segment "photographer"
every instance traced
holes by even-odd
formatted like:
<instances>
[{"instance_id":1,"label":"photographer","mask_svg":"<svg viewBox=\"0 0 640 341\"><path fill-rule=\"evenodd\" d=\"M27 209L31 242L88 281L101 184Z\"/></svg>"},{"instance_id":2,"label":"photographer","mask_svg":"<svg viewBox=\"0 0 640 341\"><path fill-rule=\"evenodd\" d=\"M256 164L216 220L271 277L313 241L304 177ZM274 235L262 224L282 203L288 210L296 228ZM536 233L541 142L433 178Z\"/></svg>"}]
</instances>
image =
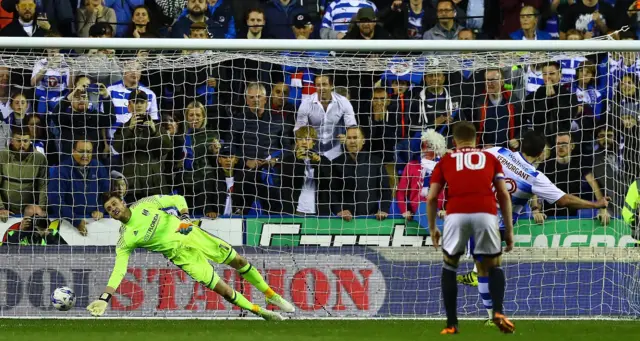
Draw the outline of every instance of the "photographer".
<instances>
[{"instance_id":1,"label":"photographer","mask_svg":"<svg viewBox=\"0 0 640 341\"><path fill-rule=\"evenodd\" d=\"M167 193L169 188L162 173L162 161L172 147L172 142L171 138L160 125L155 123L147 112L148 100L147 93L137 88L129 94L128 103L128 110L131 115L131 119L116 131L113 143L115 150L122 155L123 167L123 174L129 182L130 187L125 200L130 203L148 196Z\"/></svg>"},{"instance_id":2,"label":"photographer","mask_svg":"<svg viewBox=\"0 0 640 341\"><path fill-rule=\"evenodd\" d=\"M25 227L24 223L21 227L10 228L6 233L1 244L26 246L31 245L40 245L44 246L49 245L54 245L67 244L59 233L58 224L50 224L49 220L45 217L34 217L30 218L30 226Z\"/></svg>"}]
</instances>

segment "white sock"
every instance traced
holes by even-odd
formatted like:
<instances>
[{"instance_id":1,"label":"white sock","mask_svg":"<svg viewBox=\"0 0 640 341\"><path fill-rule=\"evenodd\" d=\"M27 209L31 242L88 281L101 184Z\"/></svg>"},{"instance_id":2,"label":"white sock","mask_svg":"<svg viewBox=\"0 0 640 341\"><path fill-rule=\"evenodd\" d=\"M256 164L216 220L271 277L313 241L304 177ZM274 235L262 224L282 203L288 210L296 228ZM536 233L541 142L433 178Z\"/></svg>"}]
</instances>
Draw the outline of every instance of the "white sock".
<instances>
[{"instance_id":1,"label":"white sock","mask_svg":"<svg viewBox=\"0 0 640 341\"><path fill-rule=\"evenodd\" d=\"M487 311L490 319L494 318L493 317L493 303L489 291L488 277L478 277L478 289L483 305Z\"/></svg>"},{"instance_id":2,"label":"white sock","mask_svg":"<svg viewBox=\"0 0 640 341\"><path fill-rule=\"evenodd\" d=\"M474 262L474 267L472 271L475 273L479 272L477 270L477 264L476 266Z\"/></svg>"}]
</instances>

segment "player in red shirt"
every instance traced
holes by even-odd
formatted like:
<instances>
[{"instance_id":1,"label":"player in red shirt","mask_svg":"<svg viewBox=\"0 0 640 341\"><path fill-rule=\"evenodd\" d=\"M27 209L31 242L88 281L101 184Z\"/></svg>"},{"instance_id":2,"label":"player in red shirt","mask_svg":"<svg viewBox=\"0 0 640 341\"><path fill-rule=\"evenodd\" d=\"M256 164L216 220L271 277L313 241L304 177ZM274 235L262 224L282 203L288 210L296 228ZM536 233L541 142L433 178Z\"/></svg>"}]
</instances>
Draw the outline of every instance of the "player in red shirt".
<instances>
[{"instance_id":1,"label":"player in red shirt","mask_svg":"<svg viewBox=\"0 0 640 341\"><path fill-rule=\"evenodd\" d=\"M497 215L496 198L500 206L503 217L512 217L511 199L505 184L502 166L495 156L476 148L476 129L470 122L462 121L454 125L453 136L457 149L452 153L445 155L436 166L432 174L427 203L428 220L433 246L439 248L440 232L436 226L437 201L440 192L447 184L447 214L444 224L442 246L444 254L444 261L441 280L441 287L447 318L447 326L440 334L453 334L458 333L456 272L460 257L464 252L468 241L472 236L477 244L473 256L482 256L481 266L489 272L489 290L494 303L493 321L503 333L512 333L515 328L503 313L503 304L505 288L505 278L503 270L499 267L502 248ZM504 236L507 252L513 248L513 222L506 218Z\"/></svg>"}]
</instances>

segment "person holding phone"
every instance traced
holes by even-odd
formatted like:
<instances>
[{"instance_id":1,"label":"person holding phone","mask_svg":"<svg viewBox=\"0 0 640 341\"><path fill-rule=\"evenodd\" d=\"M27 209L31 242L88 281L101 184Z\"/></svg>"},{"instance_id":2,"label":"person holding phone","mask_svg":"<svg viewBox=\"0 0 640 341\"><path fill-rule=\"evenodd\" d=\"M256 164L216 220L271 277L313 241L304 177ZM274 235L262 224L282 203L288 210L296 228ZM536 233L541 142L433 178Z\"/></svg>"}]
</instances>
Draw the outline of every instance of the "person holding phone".
<instances>
[{"instance_id":1,"label":"person holding phone","mask_svg":"<svg viewBox=\"0 0 640 341\"><path fill-rule=\"evenodd\" d=\"M317 131L312 126L303 126L295 132L295 146L292 153L286 153L279 166L280 193L279 200L279 208L274 211L280 211L284 214L309 215L316 215L327 216L331 214L329 203L330 199L331 161L317 153L314 149L318 136Z\"/></svg>"},{"instance_id":2,"label":"person holding phone","mask_svg":"<svg viewBox=\"0 0 640 341\"><path fill-rule=\"evenodd\" d=\"M171 136L165 132L159 123L155 123L147 110L149 98L147 93L140 89L135 89L128 95L128 111L131 115L130 119L117 129L113 141L113 147L122 157L123 168L122 172L129 182L129 190L125 198L126 202L134 202L142 198L159 194L167 194L171 189L162 171L162 161L171 149L173 144Z\"/></svg>"},{"instance_id":3,"label":"person holding phone","mask_svg":"<svg viewBox=\"0 0 640 341\"><path fill-rule=\"evenodd\" d=\"M66 137L62 141L62 153L66 155L71 154L73 147L73 141L81 137L91 142L95 153L106 148L99 149L100 142L107 143L106 136L106 131L115 121L114 108L108 91L105 85L100 83L91 83L88 78L84 77L77 80L74 89L67 96L63 97L54 111L59 113L59 121L61 128L61 134Z\"/></svg>"}]
</instances>

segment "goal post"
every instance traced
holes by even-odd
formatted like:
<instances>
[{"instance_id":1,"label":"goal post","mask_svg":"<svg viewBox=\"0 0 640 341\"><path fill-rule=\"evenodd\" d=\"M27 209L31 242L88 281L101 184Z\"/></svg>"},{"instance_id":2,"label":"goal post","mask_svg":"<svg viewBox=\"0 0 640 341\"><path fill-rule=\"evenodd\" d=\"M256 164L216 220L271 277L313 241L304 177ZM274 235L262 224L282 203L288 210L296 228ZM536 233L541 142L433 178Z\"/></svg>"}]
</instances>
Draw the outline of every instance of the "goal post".
<instances>
[{"instance_id":1,"label":"goal post","mask_svg":"<svg viewBox=\"0 0 640 341\"><path fill-rule=\"evenodd\" d=\"M592 201L603 195L612 197L611 210L557 210L551 203L528 202L515 226L516 249L503 257L507 283L505 310L515 318L636 318L640 312L640 260L635 231L620 218L627 189L640 172L640 46L631 40L502 41L218 40L181 39L0 38L0 107L2 114L0 155L7 163L0 166L0 194L4 208L15 213L0 223L0 318L85 318L85 306L102 292L112 269L120 222L92 216L101 209L101 191L121 189L128 204L147 194L183 194L206 231L227 240L261 272L269 284L297 307L296 318L443 318L440 289L441 251L433 249L427 230L424 197L427 151L422 151L422 133L431 128L444 137L448 148L453 148L448 125L461 119L472 121L479 130L478 140L482 147L497 146L518 151L522 135L529 130L543 131L549 144L537 167L563 190ZM138 250L130 259L128 273L106 312L112 318L243 318L247 316L186 275L160 255ZM458 306L462 318L486 318L477 288L460 286ZM214 266L220 277L257 304L265 305L264 296L224 264ZM52 309L48 296L59 286L68 286L77 293L77 306L66 313ZM47 213L45 229L24 228L22 215L32 215L31 204ZM31 143L19 154L21 134L28 135ZM473 269L469 259L461 261L460 274ZM141 124L131 123L132 111L140 113ZM324 107L319 99L322 91L331 93ZM352 132L350 126L360 126L362 134Z\"/></svg>"}]
</instances>

